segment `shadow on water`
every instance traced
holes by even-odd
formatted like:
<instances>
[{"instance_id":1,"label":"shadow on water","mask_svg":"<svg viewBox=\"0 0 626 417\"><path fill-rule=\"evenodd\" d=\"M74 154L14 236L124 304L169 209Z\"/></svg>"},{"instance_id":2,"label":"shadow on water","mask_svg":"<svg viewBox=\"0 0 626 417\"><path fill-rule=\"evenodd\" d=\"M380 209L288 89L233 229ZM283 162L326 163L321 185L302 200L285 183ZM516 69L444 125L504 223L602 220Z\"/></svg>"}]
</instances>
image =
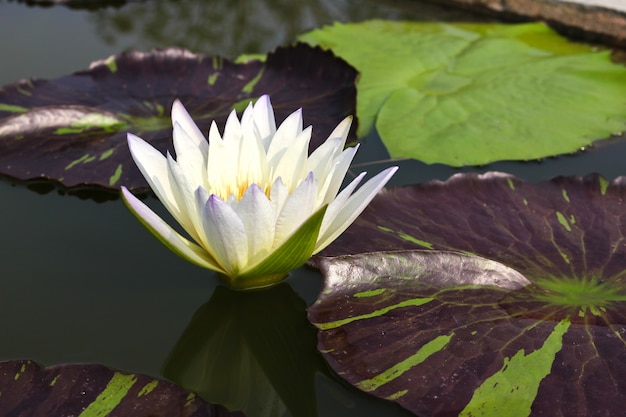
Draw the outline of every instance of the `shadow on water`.
<instances>
[{"instance_id":1,"label":"shadow on water","mask_svg":"<svg viewBox=\"0 0 626 417\"><path fill-rule=\"evenodd\" d=\"M210 300L199 308L171 352L163 368L164 376L186 389L196 392L208 401L227 405L231 410L243 410L248 417L270 417L283 416L304 417L327 416L398 415L412 415L393 404L372 398L338 382L316 349L317 331L306 320L306 304L286 282L272 288L255 291L235 291L221 286L216 288Z\"/></svg>"}]
</instances>

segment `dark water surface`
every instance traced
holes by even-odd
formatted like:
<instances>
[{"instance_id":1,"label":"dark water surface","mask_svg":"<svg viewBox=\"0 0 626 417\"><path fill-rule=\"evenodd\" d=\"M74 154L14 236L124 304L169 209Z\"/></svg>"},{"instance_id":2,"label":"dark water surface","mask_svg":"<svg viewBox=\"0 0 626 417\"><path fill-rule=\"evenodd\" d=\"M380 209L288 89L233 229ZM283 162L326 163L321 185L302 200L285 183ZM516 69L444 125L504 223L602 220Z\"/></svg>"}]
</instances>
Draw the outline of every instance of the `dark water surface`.
<instances>
[{"instance_id":1,"label":"dark water surface","mask_svg":"<svg viewBox=\"0 0 626 417\"><path fill-rule=\"evenodd\" d=\"M268 317L252 329L244 323L263 312L263 297L248 302L220 287L212 274L179 259L145 231L118 199L101 203L52 191L44 195L6 179L0 181L0 257L2 264L0 275L0 360L31 359L47 365L65 363L98 363L122 370L176 379L186 385L205 384L203 373L218 372L226 386L253 398L255 390L261 392L268 412L254 415L283 416L285 405L268 386L303 386L303 391L289 396L316 403L318 416L411 416L396 405L373 399L344 384L327 370L315 350L315 331L305 323L305 307L314 300L321 284L318 272L303 269L293 273L285 286L268 300ZM28 77L52 78L86 68L90 62L131 48L144 50L156 47L181 46L199 52L233 58L243 53L264 53L293 41L299 33L335 21L355 21L374 18L460 21L483 18L413 0L399 1L213 1L193 0L133 2L117 8L76 10L61 6L45 8L0 0L0 85ZM461 171L505 170L534 182L562 174L586 174L597 171L609 178L624 174L625 141L612 141L582 155L558 157L531 163L496 163L487 167L458 170L443 166L403 161L393 184L410 184L435 178L442 179ZM367 137L362 146L355 171L378 172L382 166L370 162L388 158L377 137ZM263 338L257 327L267 324L267 334L281 333L285 343L260 347L249 338ZM266 372L273 353L281 350L287 367L295 372ZM195 386L208 400L221 401L226 394ZM284 321L285 311L270 308L273 303L289 306L295 321ZM233 351L243 359L227 364L220 355ZM242 303L235 313L227 311L224 303ZM295 417L317 415L310 410L293 412ZM218 340L231 341L232 345L215 347ZM218 330L235 334L219 339ZM255 364L255 354L264 357Z\"/></svg>"}]
</instances>

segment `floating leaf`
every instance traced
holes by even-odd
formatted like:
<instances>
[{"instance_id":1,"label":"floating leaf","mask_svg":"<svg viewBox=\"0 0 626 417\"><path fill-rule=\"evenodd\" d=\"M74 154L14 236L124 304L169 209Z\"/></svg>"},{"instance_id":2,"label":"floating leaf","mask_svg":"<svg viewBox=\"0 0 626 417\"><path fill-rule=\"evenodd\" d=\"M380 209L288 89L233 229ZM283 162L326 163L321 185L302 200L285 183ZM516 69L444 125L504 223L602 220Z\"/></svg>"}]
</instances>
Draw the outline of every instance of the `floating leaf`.
<instances>
[{"instance_id":1,"label":"floating leaf","mask_svg":"<svg viewBox=\"0 0 626 417\"><path fill-rule=\"evenodd\" d=\"M302 107L305 123L313 125L312 150L321 144L340 120L355 112L355 70L329 52L300 44L292 47L280 48L268 55L265 62L253 61L237 64L221 58L198 55L182 49L172 48L147 52L128 52L92 63L90 69L52 80L26 80L0 88L0 173L21 179L45 178L58 180L66 186L91 185L116 189L123 184L133 189L147 186L132 160L126 144L126 132L136 133L162 151L172 150L170 111L174 98L179 98L203 131L208 132L211 121L215 119L222 131L227 116L233 108L242 111L248 103L263 94L270 94L278 122L297 109Z\"/></svg>"},{"instance_id":2,"label":"floating leaf","mask_svg":"<svg viewBox=\"0 0 626 417\"><path fill-rule=\"evenodd\" d=\"M320 348L336 371L361 388L381 397L394 399L412 411L430 416L445 415L526 415L583 416L620 415L626 395L626 180L625 176L610 182L596 175L580 178L559 178L539 184L525 183L507 174L457 175L445 182L438 181L381 192L356 222L323 253L327 255L408 249L452 250L466 253L455 257L481 256L491 260L471 260L486 265L482 269L487 278L474 279L476 267L468 268L453 256L431 251L403 254L393 252L332 259L317 258L327 281L317 304L309 311L309 317L320 329ZM518 282L520 288L502 283L504 267L516 270L528 283L518 277L503 282ZM432 256L443 256L445 262L432 262ZM495 261L501 266L488 266Z\"/></svg>"},{"instance_id":3,"label":"floating leaf","mask_svg":"<svg viewBox=\"0 0 626 417\"><path fill-rule=\"evenodd\" d=\"M484 174L456 174L446 181L433 181L412 186L383 190L349 229L324 251L322 255L331 256L384 250L419 249L452 250L472 253L502 262L528 275L581 276L594 273L600 276L614 276L626 269L626 177L620 177L610 182L597 175L583 177L560 177L541 183L524 182L509 174L491 172Z\"/></svg>"},{"instance_id":4,"label":"floating leaf","mask_svg":"<svg viewBox=\"0 0 626 417\"><path fill-rule=\"evenodd\" d=\"M608 51L596 53L588 46L569 42L540 23L516 25L488 24L454 24L380 21L367 21L362 23L336 24L304 34L300 39L332 50L359 70L357 114L361 122L359 136L365 135L374 125L392 157L417 159L427 163L442 163L453 166L479 165L501 160L527 160L576 151L594 141L624 130L626 117L626 68L611 63Z\"/></svg>"},{"instance_id":5,"label":"floating leaf","mask_svg":"<svg viewBox=\"0 0 626 417\"><path fill-rule=\"evenodd\" d=\"M0 363L0 408L2 416L29 416L36 417L61 416L156 417L209 417L244 416L241 412L231 413L222 407L208 404L199 398L196 394L182 390L172 383L142 375L123 373L98 365L60 365L43 368L31 361L10 361Z\"/></svg>"}]
</instances>

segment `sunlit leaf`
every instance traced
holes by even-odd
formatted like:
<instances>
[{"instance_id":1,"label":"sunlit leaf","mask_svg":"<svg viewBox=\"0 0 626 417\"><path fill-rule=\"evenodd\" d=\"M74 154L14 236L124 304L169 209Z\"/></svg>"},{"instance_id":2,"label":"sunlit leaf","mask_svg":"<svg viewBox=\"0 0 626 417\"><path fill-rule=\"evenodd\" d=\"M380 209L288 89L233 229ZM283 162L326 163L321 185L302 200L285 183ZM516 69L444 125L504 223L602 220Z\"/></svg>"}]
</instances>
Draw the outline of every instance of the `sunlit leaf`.
<instances>
[{"instance_id":1,"label":"sunlit leaf","mask_svg":"<svg viewBox=\"0 0 626 417\"><path fill-rule=\"evenodd\" d=\"M31 361L0 362L0 413L4 416L28 416L35 417L68 416L86 417L93 416L122 417L209 417L245 416L239 412L230 413L224 407L207 404L194 393L182 390L172 383L142 375L119 372L99 365L59 365L44 368Z\"/></svg>"},{"instance_id":2,"label":"sunlit leaf","mask_svg":"<svg viewBox=\"0 0 626 417\"><path fill-rule=\"evenodd\" d=\"M374 125L392 157L417 159L427 163L442 163L453 166L479 165L501 160L526 160L572 152L624 129L626 121L626 68L610 62L609 52L595 52L588 46L570 42L542 24L505 25L499 24L457 24L379 21L367 21L360 23L336 24L304 34L300 39L331 49L359 70L357 114L361 121L359 136L365 135Z\"/></svg>"},{"instance_id":3,"label":"sunlit leaf","mask_svg":"<svg viewBox=\"0 0 626 417\"><path fill-rule=\"evenodd\" d=\"M221 58L198 55L185 50L173 48L148 52L128 52L92 63L90 69L52 80L25 80L0 88L0 173L21 179L46 178L57 180L66 186L91 185L117 189L121 184L131 188L146 187L145 181L133 163L126 142L126 133L131 132L140 136L162 151L172 150L170 111L174 99L179 98L204 133L208 132L211 121L215 119L222 131L227 116L233 108L242 111L249 102L264 94L270 94L278 123L297 108L303 108L304 123L314 125L310 150L322 144L340 120L355 112L355 70L329 52L301 44L292 47L280 48L268 55L265 62L253 60L238 64Z\"/></svg>"},{"instance_id":4,"label":"sunlit leaf","mask_svg":"<svg viewBox=\"0 0 626 417\"><path fill-rule=\"evenodd\" d=\"M320 328L320 349L336 371L357 386L375 395L396 400L411 411L428 415L504 416L551 415L620 415L626 395L626 180L625 176L610 182L596 175L580 178L560 178L538 184L526 183L506 174L488 173L483 175L459 174L444 182L438 181L381 192L356 222L322 254L353 254L384 250L419 249L425 252L367 254L334 259L317 258L326 277L325 289L308 317ZM476 270L483 272L482 279L475 279ZM502 282L518 282L517 287ZM437 251L456 251L456 255Z\"/></svg>"}]
</instances>

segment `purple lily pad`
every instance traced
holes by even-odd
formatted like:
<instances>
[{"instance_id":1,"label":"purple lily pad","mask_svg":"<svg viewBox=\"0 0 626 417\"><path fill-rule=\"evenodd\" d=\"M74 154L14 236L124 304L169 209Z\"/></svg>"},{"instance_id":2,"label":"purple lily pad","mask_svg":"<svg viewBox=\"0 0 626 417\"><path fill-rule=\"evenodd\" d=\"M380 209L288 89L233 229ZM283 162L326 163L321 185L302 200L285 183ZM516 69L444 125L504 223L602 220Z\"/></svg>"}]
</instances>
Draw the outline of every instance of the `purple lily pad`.
<instances>
[{"instance_id":1,"label":"purple lily pad","mask_svg":"<svg viewBox=\"0 0 626 417\"><path fill-rule=\"evenodd\" d=\"M28 416L33 417L68 416L149 417L244 417L240 412L229 413L224 407L208 404L192 392L182 390L172 383L137 374L122 373L99 365L60 365L43 368L31 360L0 362L0 411L3 416Z\"/></svg>"},{"instance_id":2,"label":"purple lily pad","mask_svg":"<svg viewBox=\"0 0 626 417\"><path fill-rule=\"evenodd\" d=\"M115 189L122 185L134 189L148 187L132 160L126 142L126 132L136 133L162 151L172 150L170 111L174 99L179 98L202 130L207 132L213 119L222 130L228 113L234 108L240 111L251 101L264 94L270 94L278 123L298 108L303 108L304 123L313 125L311 151L320 145L343 118L355 113L356 97L355 83L356 71L342 60L328 52L302 44L279 49L268 55L265 62L253 61L234 63L219 57L210 57L175 48L145 52L131 51L92 63L89 69L52 80L25 80L0 88L0 173L19 179L54 179L66 186L90 185Z\"/></svg>"},{"instance_id":3,"label":"purple lily pad","mask_svg":"<svg viewBox=\"0 0 626 417\"><path fill-rule=\"evenodd\" d=\"M582 276L590 274L607 277L618 276L626 269L626 177L621 177L609 182L596 174L585 177L559 177L547 182L537 183L524 182L509 174L491 172L484 174L456 174L446 181L433 181L412 186L383 190L349 229L323 252L324 257L384 250L419 249L453 250L471 253L501 262L518 270L528 276Z\"/></svg>"},{"instance_id":4,"label":"purple lily pad","mask_svg":"<svg viewBox=\"0 0 626 417\"><path fill-rule=\"evenodd\" d=\"M609 182L596 175L580 178L559 178L538 184L526 183L504 173L459 174L444 182L437 181L389 190L380 194L347 232L324 251L324 255L345 255L334 258L317 257L326 281L317 303L309 311L309 318L319 329L319 349L334 369L354 385L379 397L392 399L418 415L621 416L626 390L626 177Z\"/></svg>"}]
</instances>

